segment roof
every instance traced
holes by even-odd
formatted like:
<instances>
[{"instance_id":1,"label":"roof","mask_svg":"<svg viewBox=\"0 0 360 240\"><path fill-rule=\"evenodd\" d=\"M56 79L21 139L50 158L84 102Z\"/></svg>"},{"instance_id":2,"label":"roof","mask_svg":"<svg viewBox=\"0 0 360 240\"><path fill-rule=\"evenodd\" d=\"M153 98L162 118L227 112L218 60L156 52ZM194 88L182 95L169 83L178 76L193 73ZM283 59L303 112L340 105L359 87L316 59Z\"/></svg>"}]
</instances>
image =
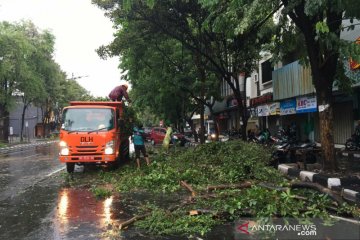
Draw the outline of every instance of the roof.
<instances>
[{"instance_id":1,"label":"roof","mask_svg":"<svg viewBox=\"0 0 360 240\"><path fill-rule=\"evenodd\" d=\"M111 101L107 102L93 101L71 101L70 104L70 106L101 106L118 107L122 107L123 103L121 102L117 102Z\"/></svg>"}]
</instances>

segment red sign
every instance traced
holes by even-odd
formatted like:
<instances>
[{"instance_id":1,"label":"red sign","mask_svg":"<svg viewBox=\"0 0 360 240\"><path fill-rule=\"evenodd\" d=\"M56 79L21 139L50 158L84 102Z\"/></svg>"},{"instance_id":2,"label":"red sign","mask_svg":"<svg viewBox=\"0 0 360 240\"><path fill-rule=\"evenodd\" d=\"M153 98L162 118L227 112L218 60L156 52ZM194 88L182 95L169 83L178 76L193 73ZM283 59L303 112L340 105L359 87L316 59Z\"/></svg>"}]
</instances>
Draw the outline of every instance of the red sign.
<instances>
[{"instance_id":1,"label":"red sign","mask_svg":"<svg viewBox=\"0 0 360 240\"><path fill-rule=\"evenodd\" d=\"M271 94L267 94L254 98L250 99L250 106L255 106L270 102L272 101L273 97L272 92Z\"/></svg>"}]
</instances>

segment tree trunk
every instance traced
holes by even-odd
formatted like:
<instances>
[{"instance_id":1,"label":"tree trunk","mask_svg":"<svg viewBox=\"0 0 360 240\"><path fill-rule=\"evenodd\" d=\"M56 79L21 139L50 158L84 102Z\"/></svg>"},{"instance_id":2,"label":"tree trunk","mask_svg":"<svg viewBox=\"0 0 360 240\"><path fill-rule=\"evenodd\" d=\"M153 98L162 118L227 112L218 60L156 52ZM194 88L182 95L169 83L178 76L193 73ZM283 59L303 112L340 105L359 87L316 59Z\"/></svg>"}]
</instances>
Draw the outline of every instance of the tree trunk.
<instances>
[{"instance_id":1,"label":"tree trunk","mask_svg":"<svg viewBox=\"0 0 360 240\"><path fill-rule=\"evenodd\" d=\"M200 136L200 142L201 144L205 143L205 138L204 133L205 135L204 120L204 106L203 103L200 107L200 132L199 130Z\"/></svg>"},{"instance_id":2,"label":"tree trunk","mask_svg":"<svg viewBox=\"0 0 360 240\"><path fill-rule=\"evenodd\" d=\"M242 140L246 141L247 139L247 133L246 128L247 130L248 119L249 119L247 115L247 112L245 116L245 114L243 114L242 119L243 124L241 128L241 130Z\"/></svg>"},{"instance_id":3,"label":"tree trunk","mask_svg":"<svg viewBox=\"0 0 360 240\"><path fill-rule=\"evenodd\" d=\"M1 104L0 107L0 142L8 143L9 131L9 115L10 115L8 111L6 110L6 106L3 104Z\"/></svg>"},{"instance_id":4,"label":"tree trunk","mask_svg":"<svg viewBox=\"0 0 360 240\"><path fill-rule=\"evenodd\" d=\"M247 76L248 76L247 72L244 72L244 93L243 97L244 101L242 111L242 121L243 125L241 127L242 140L246 141L247 139L247 132L246 132L249 116L247 106L246 88L247 86Z\"/></svg>"},{"instance_id":5,"label":"tree trunk","mask_svg":"<svg viewBox=\"0 0 360 240\"><path fill-rule=\"evenodd\" d=\"M334 142L334 138L333 134L334 130L333 121L333 105L332 100L331 91L327 91L325 87L324 87L317 90L317 98L319 109L319 116L320 134L320 138L322 150L323 158L323 169L332 171L337 170L337 164L335 156Z\"/></svg>"},{"instance_id":6,"label":"tree trunk","mask_svg":"<svg viewBox=\"0 0 360 240\"><path fill-rule=\"evenodd\" d=\"M193 135L194 137L195 142L198 142L198 135L194 126L193 120L190 118L186 118L186 120L190 127Z\"/></svg>"},{"instance_id":7,"label":"tree trunk","mask_svg":"<svg viewBox=\"0 0 360 240\"><path fill-rule=\"evenodd\" d=\"M25 103L23 109L22 113L21 122L20 137L20 141L23 142L23 136L24 124L25 118L26 106Z\"/></svg>"}]
</instances>

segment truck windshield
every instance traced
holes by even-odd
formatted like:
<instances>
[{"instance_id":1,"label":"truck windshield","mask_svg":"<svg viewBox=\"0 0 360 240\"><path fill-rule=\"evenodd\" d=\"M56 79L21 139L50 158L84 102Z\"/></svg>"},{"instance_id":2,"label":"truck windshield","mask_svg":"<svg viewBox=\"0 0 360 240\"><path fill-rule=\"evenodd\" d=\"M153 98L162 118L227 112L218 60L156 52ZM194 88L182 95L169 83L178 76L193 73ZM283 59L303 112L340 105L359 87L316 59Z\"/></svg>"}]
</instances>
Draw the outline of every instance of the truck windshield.
<instances>
[{"instance_id":1,"label":"truck windshield","mask_svg":"<svg viewBox=\"0 0 360 240\"><path fill-rule=\"evenodd\" d=\"M114 128L114 111L111 109L89 108L70 108L64 110L62 120L62 129L64 130L73 132L78 131L105 131L110 130Z\"/></svg>"}]
</instances>

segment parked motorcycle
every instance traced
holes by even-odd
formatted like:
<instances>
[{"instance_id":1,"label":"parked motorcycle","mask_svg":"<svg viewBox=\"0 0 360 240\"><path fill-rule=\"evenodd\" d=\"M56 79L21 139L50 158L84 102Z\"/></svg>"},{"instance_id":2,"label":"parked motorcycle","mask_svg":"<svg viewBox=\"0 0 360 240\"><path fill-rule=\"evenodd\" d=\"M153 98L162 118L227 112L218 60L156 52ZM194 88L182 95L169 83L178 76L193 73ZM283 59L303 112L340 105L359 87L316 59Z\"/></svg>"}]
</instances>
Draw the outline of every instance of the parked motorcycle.
<instances>
[{"instance_id":1,"label":"parked motorcycle","mask_svg":"<svg viewBox=\"0 0 360 240\"><path fill-rule=\"evenodd\" d=\"M272 152L270 165L277 167L279 164L292 162L291 159L289 152L290 152L291 144L288 142L283 142L285 143L275 145L275 148L273 152Z\"/></svg>"},{"instance_id":2,"label":"parked motorcycle","mask_svg":"<svg viewBox=\"0 0 360 240\"><path fill-rule=\"evenodd\" d=\"M345 144L345 149L351 151L353 151L360 150L360 143L357 141L356 136L354 133L351 137L352 138L347 139L346 143Z\"/></svg>"},{"instance_id":3,"label":"parked motorcycle","mask_svg":"<svg viewBox=\"0 0 360 240\"><path fill-rule=\"evenodd\" d=\"M300 144L296 144L296 143L291 141L287 141L280 144L276 145L271 157L271 165L275 167L276 167L280 164L285 163L294 163L298 161L300 159L297 159L296 154L297 151L302 152L304 155L301 160L304 164L305 170L306 168L306 164L312 164L317 162L316 152L317 148L316 144L312 142L308 142Z\"/></svg>"}]
</instances>

